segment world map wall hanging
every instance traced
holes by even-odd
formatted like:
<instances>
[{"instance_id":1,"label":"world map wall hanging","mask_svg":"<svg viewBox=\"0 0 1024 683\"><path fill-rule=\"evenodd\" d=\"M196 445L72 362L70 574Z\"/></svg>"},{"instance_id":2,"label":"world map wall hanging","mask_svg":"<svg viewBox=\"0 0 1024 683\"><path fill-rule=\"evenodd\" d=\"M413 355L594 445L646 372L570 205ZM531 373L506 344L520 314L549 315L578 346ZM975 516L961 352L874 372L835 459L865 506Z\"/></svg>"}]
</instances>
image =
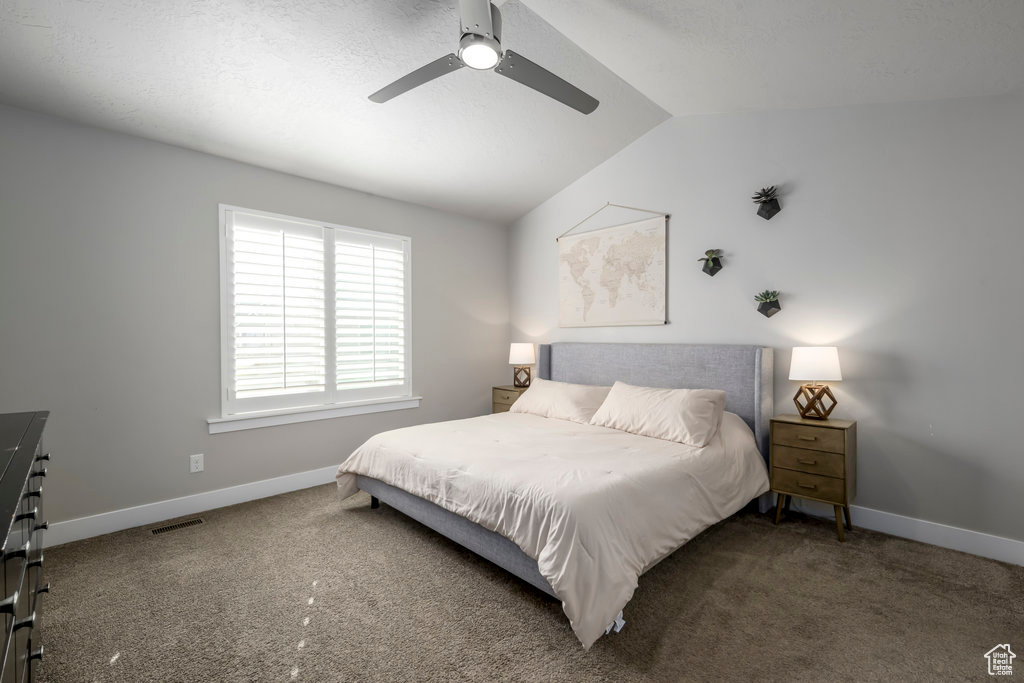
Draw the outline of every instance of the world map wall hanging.
<instances>
[{"instance_id":1,"label":"world map wall hanging","mask_svg":"<svg viewBox=\"0 0 1024 683\"><path fill-rule=\"evenodd\" d=\"M623 326L628 325L661 325L666 323L666 244L667 216L660 215L646 220L570 235L565 234L558 238L559 286L559 327Z\"/></svg>"}]
</instances>

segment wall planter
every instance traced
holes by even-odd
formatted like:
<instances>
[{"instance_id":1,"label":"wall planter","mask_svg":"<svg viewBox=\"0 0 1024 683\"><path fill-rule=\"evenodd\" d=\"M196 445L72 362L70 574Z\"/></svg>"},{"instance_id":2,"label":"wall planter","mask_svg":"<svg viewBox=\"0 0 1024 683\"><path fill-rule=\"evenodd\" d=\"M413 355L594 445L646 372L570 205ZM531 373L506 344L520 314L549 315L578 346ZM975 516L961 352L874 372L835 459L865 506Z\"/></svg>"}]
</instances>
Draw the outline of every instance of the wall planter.
<instances>
[{"instance_id":1,"label":"wall planter","mask_svg":"<svg viewBox=\"0 0 1024 683\"><path fill-rule=\"evenodd\" d=\"M721 260L722 250L718 249L710 249L706 251L704 256L697 260L704 263L702 271L710 276L713 276L722 269L723 265Z\"/></svg>"},{"instance_id":2,"label":"wall planter","mask_svg":"<svg viewBox=\"0 0 1024 683\"><path fill-rule=\"evenodd\" d=\"M767 220L769 220L782 210L777 197L777 190L776 186L771 186L766 188L763 188L752 196L752 200L758 205L757 215Z\"/></svg>"},{"instance_id":3,"label":"wall planter","mask_svg":"<svg viewBox=\"0 0 1024 683\"><path fill-rule=\"evenodd\" d=\"M757 309L762 315L769 318L781 310L781 305L779 301L780 292L776 290L765 290L755 296L755 301L759 302Z\"/></svg>"}]
</instances>

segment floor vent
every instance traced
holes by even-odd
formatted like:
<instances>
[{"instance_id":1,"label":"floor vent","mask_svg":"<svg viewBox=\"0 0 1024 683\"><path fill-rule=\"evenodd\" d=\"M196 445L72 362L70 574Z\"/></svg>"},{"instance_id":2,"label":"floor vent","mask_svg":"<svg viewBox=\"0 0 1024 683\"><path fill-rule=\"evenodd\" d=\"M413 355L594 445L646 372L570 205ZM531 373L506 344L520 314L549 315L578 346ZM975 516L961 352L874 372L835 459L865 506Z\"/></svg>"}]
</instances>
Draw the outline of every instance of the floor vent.
<instances>
[{"instance_id":1,"label":"floor vent","mask_svg":"<svg viewBox=\"0 0 1024 683\"><path fill-rule=\"evenodd\" d=\"M203 520L199 518L192 519L168 525L155 528L151 530L152 534L157 535L176 530L202 524Z\"/></svg>"}]
</instances>

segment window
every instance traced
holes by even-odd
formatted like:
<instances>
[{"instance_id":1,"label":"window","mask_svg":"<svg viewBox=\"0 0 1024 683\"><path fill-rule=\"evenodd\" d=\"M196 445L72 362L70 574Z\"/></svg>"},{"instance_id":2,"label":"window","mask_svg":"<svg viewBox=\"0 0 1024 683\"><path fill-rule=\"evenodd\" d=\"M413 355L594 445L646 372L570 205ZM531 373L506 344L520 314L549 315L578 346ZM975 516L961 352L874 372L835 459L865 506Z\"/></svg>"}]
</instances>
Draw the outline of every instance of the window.
<instances>
[{"instance_id":1,"label":"window","mask_svg":"<svg viewBox=\"0 0 1024 683\"><path fill-rule=\"evenodd\" d=\"M221 205L221 220L223 417L266 411L292 412L299 409L341 406L411 398L410 329L410 238Z\"/></svg>"}]
</instances>

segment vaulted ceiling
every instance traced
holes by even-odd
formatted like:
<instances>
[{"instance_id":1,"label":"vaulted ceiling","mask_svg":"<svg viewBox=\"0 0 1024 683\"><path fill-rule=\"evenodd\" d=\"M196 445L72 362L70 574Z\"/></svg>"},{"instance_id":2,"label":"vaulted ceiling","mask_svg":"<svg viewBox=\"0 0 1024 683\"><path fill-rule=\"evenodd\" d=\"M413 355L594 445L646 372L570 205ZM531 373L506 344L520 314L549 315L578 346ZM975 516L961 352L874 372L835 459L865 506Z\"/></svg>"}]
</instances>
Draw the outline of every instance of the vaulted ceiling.
<instances>
[{"instance_id":1,"label":"vaulted ceiling","mask_svg":"<svg viewBox=\"0 0 1024 683\"><path fill-rule=\"evenodd\" d=\"M502 222L514 220L670 116L784 107L809 107L992 94L1024 87L1024 0L531 0L502 2L503 45L527 56L600 99L599 109L587 117L497 74L462 69L381 105L368 102L367 95L400 76L455 49L459 25L454 0L9 0L0 4L0 102L399 199Z\"/></svg>"},{"instance_id":2,"label":"vaulted ceiling","mask_svg":"<svg viewBox=\"0 0 1024 683\"><path fill-rule=\"evenodd\" d=\"M570 39L675 116L762 109L819 107L988 95L1024 88L1024 0L528 0L530 7Z\"/></svg>"}]
</instances>

